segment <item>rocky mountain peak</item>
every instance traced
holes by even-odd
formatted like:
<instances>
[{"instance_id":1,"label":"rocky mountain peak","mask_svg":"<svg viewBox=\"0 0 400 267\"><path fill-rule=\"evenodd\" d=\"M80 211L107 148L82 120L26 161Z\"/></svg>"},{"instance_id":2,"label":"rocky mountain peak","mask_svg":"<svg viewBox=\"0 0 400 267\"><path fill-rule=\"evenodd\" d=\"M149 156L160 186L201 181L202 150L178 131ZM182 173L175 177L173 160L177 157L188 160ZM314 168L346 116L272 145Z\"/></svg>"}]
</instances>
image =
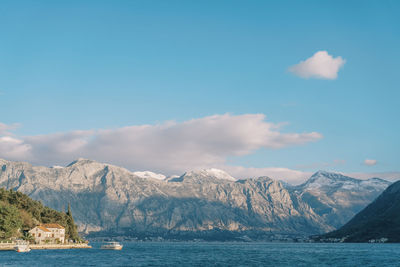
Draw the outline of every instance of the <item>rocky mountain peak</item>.
<instances>
[{"instance_id":1,"label":"rocky mountain peak","mask_svg":"<svg viewBox=\"0 0 400 267\"><path fill-rule=\"evenodd\" d=\"M312 187L312 188L316 187L335 186L339 184L348 183L357 183L361 182L361 180L349 177L339 173L325 171L319 170L310 177L306 182L299 186L300 187L304 188L305 187Z\"/></svg>"},{"instance_id":2,"label":"rocky mountain peak","mask_svg":"<svg viewBox=\"0 0 400 267\"><path fill-rule=\"evenodd\" d=\"M93 163L97 163L96 161L88 159L83 158L79 158L73 161L65 167L70 167L76 165L81 165Z\"/></svg>"},{"instance_id":3,"label":"rocky mountain peak","mask_svg":"<svg viewBox=\"0 0 400 267\"><path fill-rule=\"evenodd\" d=\"M310 179L315 178L317 178L322 177L327 178L331 180L344 180L355 179L350 177L349 177L339 173L334 172L330 172L321 170L319 170L310 177Z\"/></svg>"},{"instance_id":4,"label":"rocky mountain peak","mask_svg":"<svg viewBox=\"0 0 400 267\"><path fill-rule=\"evenodd\" d=\"M291 189L294 193L299 195L303 201L307 202L313 210L336 227L343 225L353 215L361 210L367 204L378 196L391 182L380 179L371 180L363 180L349 177L338 173L323 171L319 171L314 174L304 183Z\"/></svg>"},{"instance_id":5,"label":"rocky mountain peak","mask_svg":"<svg viewBox=\"0 0 400 267\"><path fill-rule=\"evenodd\" d=\"M373 178L366 180L358 179L347 176L339 173L323 171L318 171L311 176L306 182L296 188L307 188L311 189L320 188L331 188L333 187L352 190L356 189L358 187L365 187L369 186L385 188L391 183L387 181L379 178Z\"/></svg>"}]
</instances>

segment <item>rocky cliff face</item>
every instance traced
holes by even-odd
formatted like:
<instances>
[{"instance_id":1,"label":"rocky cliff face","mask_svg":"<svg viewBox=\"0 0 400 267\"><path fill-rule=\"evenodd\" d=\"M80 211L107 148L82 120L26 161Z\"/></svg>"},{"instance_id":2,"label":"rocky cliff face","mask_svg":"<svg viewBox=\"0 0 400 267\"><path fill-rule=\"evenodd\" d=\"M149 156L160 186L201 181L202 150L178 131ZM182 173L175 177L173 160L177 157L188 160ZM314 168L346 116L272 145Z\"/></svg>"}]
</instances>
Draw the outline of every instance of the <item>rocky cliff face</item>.
<instances>
[{"instance_id":1,"label":"rocky cliff face","mask_svg":"<svg viewBox=\"0 0 400 267\"><path fill-rule=\"evenodd\" d=\"M322 219L324 223L336 228L340 227L352 218L356 214L371 202L384 190L390 185L390 182L378 178L374 178L366 180L362 180L356 179L336 173L332 173L323 171L318 171L313 175L304 184L291 188L291 193L297 195L301 200L309 205Z\"/></svg>"},{"instance_id":2,"label":"rocky cliff face","mask_svg":"<svg viewBox=\"0 0 400 267\"><path fill-rule=\"evenodd\" d=\"M108 230L117 231L128 230L137 232L192 231L224 230L231 231L261 231L274 233L311 234L322 233L335 229L340 222L335 221L326 207L332 208L334 214L339 214L347 209L356 210L365 202L356 201L358 193L367 204L375 197L374 193L366 194L362 186L351 198L347 196L343 202L343 186L338 188L336 193L321 186L314 190L315 181L310 181L298 187L287 189L279 182L266 177L242 180L237 180L221 170L214 169L188 172L179 177L168 177L148 172L131 172L123 168L84 159L80 159L65 167L46 168L33 166L27 163L0 160L0 186L20 191L58 210L63 210L67 202L71 204L76 221L82 231L102 231ZM378 181L369 184L373 192L383 190L387 181ZM364 183L357 179L356 183Z\"/></svg>"}]
</instances>

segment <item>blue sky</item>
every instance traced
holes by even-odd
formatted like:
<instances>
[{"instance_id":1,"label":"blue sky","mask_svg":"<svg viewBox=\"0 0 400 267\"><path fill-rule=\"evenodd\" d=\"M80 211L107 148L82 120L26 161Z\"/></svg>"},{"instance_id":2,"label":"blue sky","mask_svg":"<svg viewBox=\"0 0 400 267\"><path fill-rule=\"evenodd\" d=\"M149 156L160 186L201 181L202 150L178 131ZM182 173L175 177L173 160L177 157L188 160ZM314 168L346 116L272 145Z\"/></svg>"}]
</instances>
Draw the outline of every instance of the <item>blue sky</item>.
<instances>
[{"instance_id":1,"label":"blue sky","mask_svg":"<svg viewBox=\"0 0 400 267\"><path fill-rule=\"evenodd\" d=\"M399 172L399 88L398 76L400 57L400 2L396 1L50 1L3 1L0 7L0 122L4 126L3 137L11 137L18 145L35 146L40 153L29 158L20 153L8 154L9 146L0 146L0 157L48 165L63 164L74 159L68 157L88 156L79 149L65 156L37 159L38 155L50 150L46 137L80 131L117 130L123 127L143 125L164 125L168 121L174 121L178 125L191 120L226 114L234 118L246 114L265 114L265 123L286 124L278 129L280 134L318 132L322 137L317 140L292 143L275 148L265 144L250 148L243 152L218 151L210 157L218 156L223 165L259 168L285 168L307 173L322 169L351 173ZM330 55L346 60L336 79L302 78L289 71L290 67L313 56L317 51L327 51ZM131 169L149 168L152 164L136 165L112 156L118 152L104 150L106 154L96 159L122 165ZM154 170L168 172L184 170L179 166L170 170L154 162ZM29 139L37 135L44 136L42 141L34 144ZM368 166L362 162L367 159L377 160L376 165ZM198 167L213 167L209 160ZM85 140L100 137L89 135ZM47 147L43 151L36 147ZM192 140L202 140L198 136Z\"/></svg>"}]
</instances>

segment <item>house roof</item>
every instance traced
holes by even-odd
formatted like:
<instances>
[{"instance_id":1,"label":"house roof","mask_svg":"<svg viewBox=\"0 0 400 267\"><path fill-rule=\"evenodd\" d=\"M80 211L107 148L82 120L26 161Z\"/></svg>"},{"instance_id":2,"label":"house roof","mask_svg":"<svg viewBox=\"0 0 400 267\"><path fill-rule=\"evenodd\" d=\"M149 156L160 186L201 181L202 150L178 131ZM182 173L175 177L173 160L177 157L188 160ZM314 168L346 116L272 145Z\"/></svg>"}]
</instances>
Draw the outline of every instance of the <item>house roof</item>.
<instances>
[{"instance_id":1,"label":"house roof","mask_svg":"<svg viewBox=\"0 0 400 267\"><path fill-rule=\"evenodd\" d=\"M51 231L44 227L40 225L35 227L36 228L37 228L45 232L51 232Z\"/></svg>"},{"instance_id":2,"label":"house roof","mask_svg":"<svg viewBox=\"0 0 400 267\"><path fill-rule=\"evenodd\" d=\"M65 229L64 227L59 224L55 223L49 223L47 224L42 224L41 226L45 227L46 228L54 228L61 229Z\"/></svg>"}]
</instances>

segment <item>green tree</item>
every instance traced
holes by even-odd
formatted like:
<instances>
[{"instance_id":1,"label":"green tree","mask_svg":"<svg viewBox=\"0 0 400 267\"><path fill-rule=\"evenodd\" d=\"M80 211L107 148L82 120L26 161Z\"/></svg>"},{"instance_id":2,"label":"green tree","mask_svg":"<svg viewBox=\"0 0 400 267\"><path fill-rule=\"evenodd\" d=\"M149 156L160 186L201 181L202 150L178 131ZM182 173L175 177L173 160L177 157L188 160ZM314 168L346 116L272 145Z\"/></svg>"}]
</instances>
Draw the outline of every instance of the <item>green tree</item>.
<instances>
[{"instance_id":1,"label":"green tree","mask_svg":"<svg viewBox=\"0 0 400 267\"><path fill-rule=\"evenodd\" d=\"M17 231L22 227L22 221L21 216L19 211L16 207L3 203L5 202L0 202L0 239L6 239L11 237L17 235Z\"/></svg>"},{"instance_id":2,"label":"green tree","mask_svg":"<svg viewBox=\"0 0 400 267\"><path fill-rule=\"evenodd\" d=\"M68 204L68 209L66 214L67 216L67 222L66 233L69 238L75 241L81 241L81 239L78 234L77 227L74 222L73 215L72 217L71 207L69 203Z\"/></svg>"}]
</instances>

